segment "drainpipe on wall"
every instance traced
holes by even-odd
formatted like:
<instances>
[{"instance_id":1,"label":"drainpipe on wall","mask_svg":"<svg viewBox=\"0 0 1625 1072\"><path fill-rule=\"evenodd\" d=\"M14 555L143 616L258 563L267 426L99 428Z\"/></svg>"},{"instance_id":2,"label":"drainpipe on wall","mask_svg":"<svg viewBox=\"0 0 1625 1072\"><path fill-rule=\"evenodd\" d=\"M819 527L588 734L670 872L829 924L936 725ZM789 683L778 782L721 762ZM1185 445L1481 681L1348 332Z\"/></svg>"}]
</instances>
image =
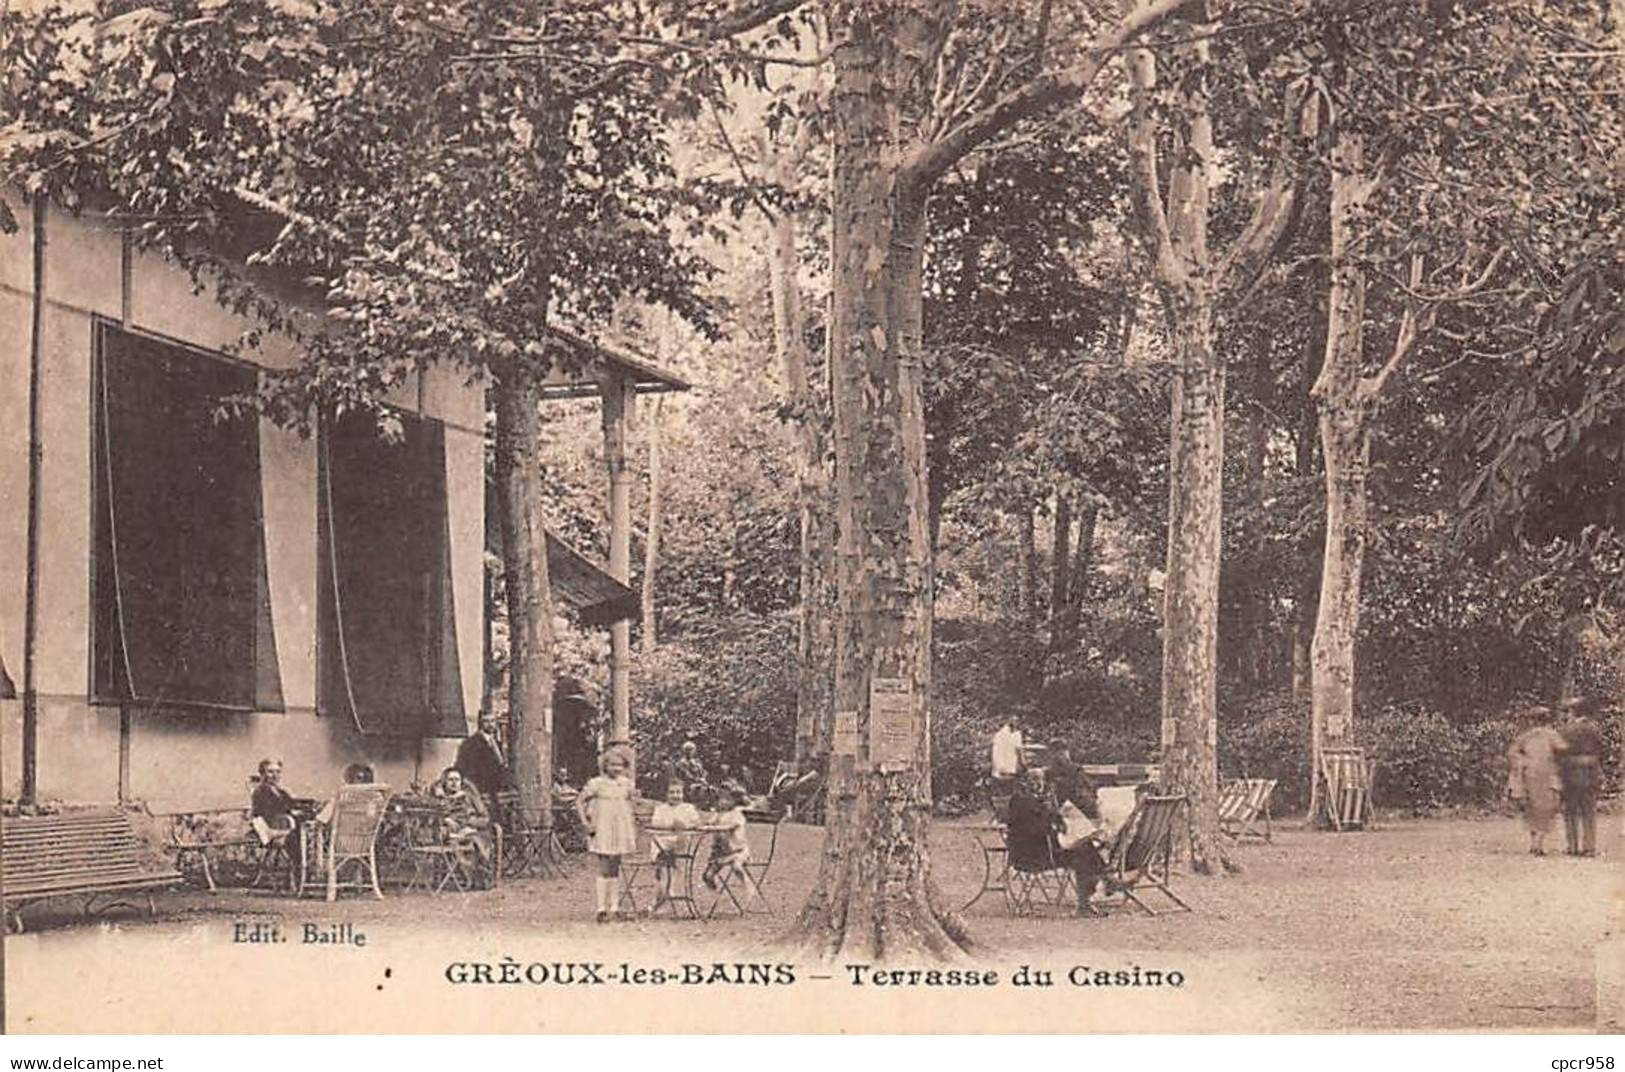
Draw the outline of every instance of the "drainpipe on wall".
<instances>
[{"instance_id":1,"label":"drainpipe on wall","mask_svg":"<svg viewBox=\"0 0 1625 1072\"><path fill-rule=\"evenodd\" d=\"M123 806L132 802L131 777L131 758L133 727L133 697L125 697L119 705L117 788L117 800ZM120 274L120 309L121 327L128 332L133 327L132 304L133 244L130 229L121 229ZM116 560L117 548L113 552Z\"/></svg>"},{"instance_id":2,"label":"drainpipe on wall","mask_svg":"<svg viewBox=\"0 0 1625 1072\"><path fill-rule=\"evenodd\" d=\"M45 274L46 224L49 203L48 194L36 194L33 207L33 296L29 383L29 431L23 691L22 760L21 803L37 804L37 743L38 701L35 669L38 626L38 595L40 504L43 450L40 427L40 392Z\"/></svg>"}]
</instances>

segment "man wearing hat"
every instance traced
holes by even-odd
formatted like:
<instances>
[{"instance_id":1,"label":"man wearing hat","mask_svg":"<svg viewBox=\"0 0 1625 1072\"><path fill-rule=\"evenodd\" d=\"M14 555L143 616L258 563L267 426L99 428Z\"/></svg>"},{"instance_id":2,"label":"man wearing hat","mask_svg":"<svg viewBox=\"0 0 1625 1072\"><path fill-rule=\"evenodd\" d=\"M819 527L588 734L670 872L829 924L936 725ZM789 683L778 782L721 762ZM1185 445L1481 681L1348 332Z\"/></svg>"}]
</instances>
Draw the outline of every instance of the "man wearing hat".
<instances>
[{"instance_id":1,"label":"man wearing hat","mask_svg":"<svg viewBox=\"0 0 1625 1072\"><path fill-rule=\"evenodd\" d=\"M1595 707L1595 702L1588 699L1575 699L1563 704L1568 717L1557 729L1564 745L1558 755L1561 782L1566 851L1569 855L1592 856L1596 854L1596 806L1601 777L1601 757L1605 743L1599 727L1585 715Z\"/></svg>"}]
</instances>

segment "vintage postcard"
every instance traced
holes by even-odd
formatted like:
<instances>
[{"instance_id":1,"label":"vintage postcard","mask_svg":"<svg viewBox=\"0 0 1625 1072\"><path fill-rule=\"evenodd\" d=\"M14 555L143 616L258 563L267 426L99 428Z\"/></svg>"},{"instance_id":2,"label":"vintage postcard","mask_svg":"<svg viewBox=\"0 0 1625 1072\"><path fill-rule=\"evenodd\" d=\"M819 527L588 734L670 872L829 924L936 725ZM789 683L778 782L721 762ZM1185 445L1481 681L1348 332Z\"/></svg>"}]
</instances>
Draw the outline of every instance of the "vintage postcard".
<instances>
[{"instance_id":1,"label":"vintage postcard","mask_svg":"<svg viewBox=\"0 0 1625 1072\"><path fill-rule=\"evenodd\" d=\"M1591 2L1093 0L13 0L0 6L0 874L7 1033L1592 1033L1625 1029L1625 848L1619 797L1625 686L1625 503L1618 480L1625 412L1625 6Z\"/></svg>"}]
</instances>

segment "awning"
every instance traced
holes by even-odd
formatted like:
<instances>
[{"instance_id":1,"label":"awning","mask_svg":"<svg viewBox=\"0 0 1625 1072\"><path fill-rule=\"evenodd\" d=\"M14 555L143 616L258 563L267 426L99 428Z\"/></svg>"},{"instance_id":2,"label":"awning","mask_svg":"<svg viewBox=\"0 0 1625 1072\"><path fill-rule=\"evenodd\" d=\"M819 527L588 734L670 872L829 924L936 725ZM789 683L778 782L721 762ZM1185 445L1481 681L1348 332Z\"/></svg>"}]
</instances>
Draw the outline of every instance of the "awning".
<instances>
[{"instance_id":1,"label":"awning","mask_svg":"<svg viewBox=\"0 0 1625 1072\"><path fill-rule=\"evenodd\" d=\"M551 590L556 603L569 607L585 625L605 626L637 616L640 609L640 597L636 591L617 580L585 556L576 551L552 533L547 532L548 566Z\"/></svg>"}]
</instances>

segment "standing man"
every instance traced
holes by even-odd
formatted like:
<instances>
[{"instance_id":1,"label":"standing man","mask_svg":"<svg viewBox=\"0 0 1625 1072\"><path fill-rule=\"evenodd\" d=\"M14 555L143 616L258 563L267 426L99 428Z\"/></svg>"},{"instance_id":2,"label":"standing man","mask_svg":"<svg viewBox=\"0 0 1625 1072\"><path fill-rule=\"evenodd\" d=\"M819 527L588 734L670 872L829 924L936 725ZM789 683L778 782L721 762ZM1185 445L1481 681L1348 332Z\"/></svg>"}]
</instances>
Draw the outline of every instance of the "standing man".
<instances>
[{"instance_id":1,"label":"standing man","mask_svg":"<svg viewBox=\"0 0 1625 1072\"><path fill-rule=\"evenodd\" d=\"M990 763L989 805L995 819L1001 822L1005 820L1010 802L1017 785L1017 779L1023 765L1023 737L1014 718L1007 718L991 738Z\"/></svg>"},{"instance_id":2,"label":"standing man","mask_svg":"<svg viewBox=\"0 0 1625 1072\"><path fill-rule=\"evenodd\" d=\"M512 777L505 753L497 736L497 722L494 714L482 710L478 722L478 730L463 741L457 751L455 766L476 788L487 801L494 803L497 792L512 787Z\"/></svg>"},{"instance_id":3,"label":"standing man","mask_svg":"<svg viewBox=\"0 0 1625 1072\"><path fill-rule=\"evenodd\" d=\"M1583 714L1593 705L1590 700L1573 700L1565 704L1570 716L1557 728L1564 744L1558 756L1561 780L1566 852L1571 855L1592 856L1596 854L1596 806L1601 776L1601 759L1604 743L1600 728Z\"/></svg>"},{"instance_id":4,"label":"standing man","mask_svg":"<svg viewBox=\"0 0 1625 1072\"><path fill-rule=\"evenodd\" d=\"M993 736L991 744L991 774L996 784L1009 783L1020 771L1022 759L1023 738L1013 719L1007 718Z\"/></svg>"}]
</instances>

